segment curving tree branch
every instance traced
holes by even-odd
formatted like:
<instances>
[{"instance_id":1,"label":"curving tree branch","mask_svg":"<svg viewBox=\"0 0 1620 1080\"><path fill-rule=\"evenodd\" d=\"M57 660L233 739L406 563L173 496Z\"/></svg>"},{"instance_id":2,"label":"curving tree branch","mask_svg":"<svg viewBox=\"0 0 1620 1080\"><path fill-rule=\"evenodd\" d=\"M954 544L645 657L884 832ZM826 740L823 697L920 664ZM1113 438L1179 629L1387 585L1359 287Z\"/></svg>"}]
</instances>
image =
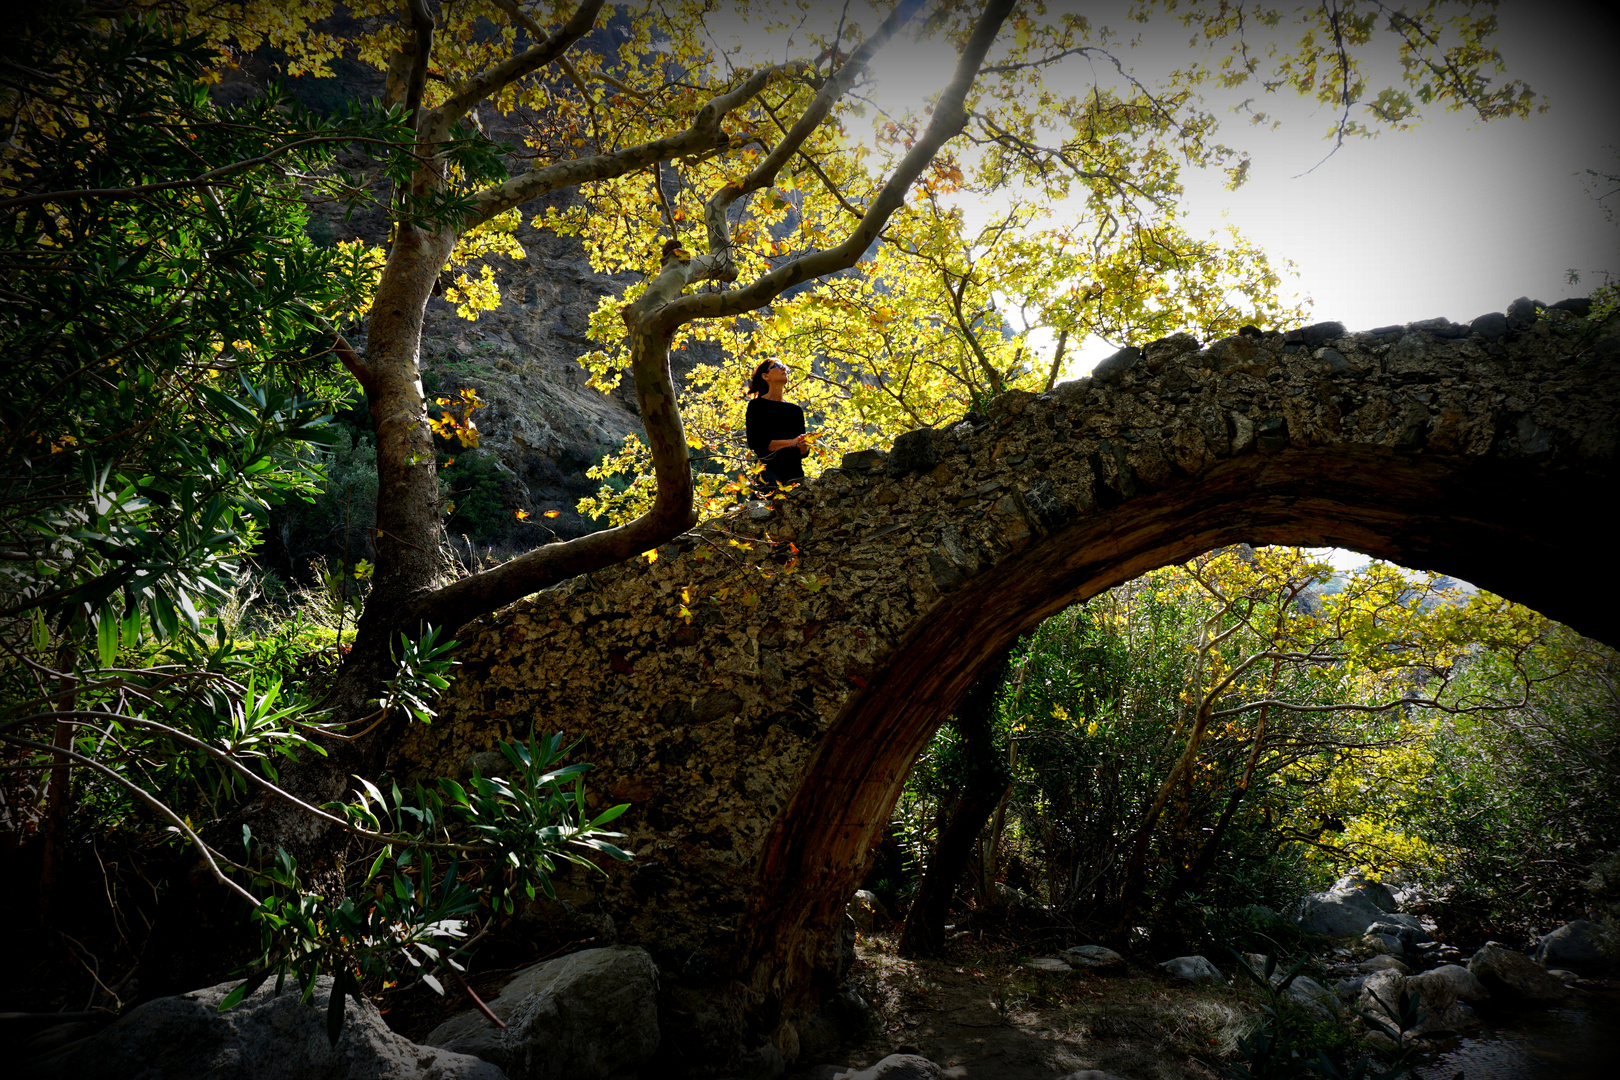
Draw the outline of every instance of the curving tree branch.
<instances>
[{"instance_id":1,"label":"curving tree branch","mask_svg":"<svg viewBox=\"0 0 1620 1080\"><path fill-rule=\"evenodd\" d=\"M451 127L480 102L527 75L558 59L580 38L590 32L603 5L603 0L584 0L565 24L554 34L542 36L527 50L477 75L456 89L446 101L424 117L420 130L427 141L440 141L448 137Z\"/></svg>"},{"instance_id":2,"label":"curving tree branch","mask_svg":"<svg viewBox=\"0 0 1620 1080\"><path fill-rule=\"evenodd\" d=\"M657 314L660 321L672 329L699 318L727 317L758 309L789 288L804 281L834 273L854 266L903 203L907 191L947 141L965 128L967 116L964 102L994 38L1013 7L1013 0L992 0L981 14L962 51L952 77L937 102L930 123L895 168L848 237L835 247L802 256L770 271L743 288L717 293L683 296L669 303Z\"/></svg>"},{"instance_id":3,"label":"curving tree branch","mask_svg":"<svg viewBox=\"0 0 1620 1080\"><path fill-rule=\"evenodd\" d=\"M727 147L729 138L720 125L725 117L748 102L779 77L799 66L793 63L760 69L733 90L717 95L700 108L691 125L683 132L620 149L540 167L474 194L466 223L467 229L534 198L561 188L618 177L672 158Z\"/></svg>"}]
</instances>

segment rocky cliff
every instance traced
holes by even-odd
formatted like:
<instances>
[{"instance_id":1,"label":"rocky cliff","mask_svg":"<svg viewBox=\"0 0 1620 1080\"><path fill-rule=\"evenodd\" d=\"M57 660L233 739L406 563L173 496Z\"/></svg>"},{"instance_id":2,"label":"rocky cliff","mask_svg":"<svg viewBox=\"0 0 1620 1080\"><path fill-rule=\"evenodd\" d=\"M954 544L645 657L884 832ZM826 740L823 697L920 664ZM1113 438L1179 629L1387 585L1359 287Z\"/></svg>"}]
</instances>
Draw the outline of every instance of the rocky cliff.
<instances>
[{"instance_id":1,"label":"rocky cliff","mask_svg":"<svg viewBox=\"0 0 1620 1080\"><path fill-rule=\"evenodd\" d=\"M460 389L472 388L487 405L474 414L481 438L476 452L451 451L465 467L483 461L499 476L500 527L451 518L446 524L454 542L471 527L474 543L507 553L592 531L600 525L575 512L576 501L599 487L584 472L641 427L628 377L609 395L587 386L588 375L575 359L600 344L589 339L588 320L603 296L620 296L634 276L596 273L579 242L529 224L551 201L566 202L572 194L563 192L521 206L524 224L516 234L526 258L490 258L503 299L499 309L469 320L457 316L453 306L438 296L429 301L419 362L428 396L454 396ZM376 97L383 89L382 74L341 59L334 64L335 77L286 79L286 87L309 108L322 112ZM331 204L311 203L309 232L324 243L360 240L379 245L385 243L388 221L379 206L363 207L350 214ZM277 53L261 48L228 73L213 95L222 105L240 102L280 77ZM484 110L485 132L511 146L521 145L517 124ZM711 349L674 354L677 383L698 359L716 359ZM356 150L340 157L338 166L351 172L375 171L375 162ZM364 321L349 335L356 348L365 346ZM649 245L658 246L656 223L649 223ZM347 23L340 17L330 27L341 36ZM381 202L387 191L380 182L372 193ZM518 525L516 510L528 511L528 521ZM450 500L458 495L451 477Z\"/></svg>"}]
</instances>

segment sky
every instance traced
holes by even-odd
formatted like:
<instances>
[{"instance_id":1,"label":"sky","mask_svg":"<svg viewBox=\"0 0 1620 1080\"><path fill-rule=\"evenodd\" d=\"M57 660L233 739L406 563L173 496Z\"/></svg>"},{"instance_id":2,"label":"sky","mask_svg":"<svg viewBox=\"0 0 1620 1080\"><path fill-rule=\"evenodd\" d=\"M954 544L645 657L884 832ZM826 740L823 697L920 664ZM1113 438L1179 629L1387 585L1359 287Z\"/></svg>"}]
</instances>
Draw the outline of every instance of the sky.
<instances>
[{"instance_id":1,"label":"sky","mask_svg":"<svg viewBox=\"0 0 1620 1080\"><path fill-rule=\"evenodd\" d=\"M1417 130L1352 141L1323 161L1332 145L1322 138L1334 118L1331 111L1288 95L1273 95L1264 106L1283 121L1279 130L1257 129L1235 115L1225 121L1222 138L1251 152L1251 179L1237 191L1226 191L1221 175L1185 170L1187 225L1196 236L1233 224L1277 258L1296 263L1295 293L1311 298L1314 319L1340 321L1353 330L1442 316L1465 322L1525 295L1548 302L1587 293L1605 270L1620 271L1620 225L1606 219L1586 169L1620 172L1620 2L1503 0L1497 11L1506 77L1526 80L1550 105L1545 114L1484 124L1464 114L1433 111ZM1069 3L1099 24L1141 35L1135 67L1142 72L1167 70L1186 59L1189 31L1165 15L1141 27L1125 18L1126 3L1107 0L1053 0L1054 11ZM895 101L934 92L949 71L950 56L898 42L874 65L883 90ZM1115 349L1110 343L1091 341L1077 352L1065 375L1076 378ZM1076 90L1090 84L1091 71L1077 66L1067 70ZM1583 276L1579 285L1565 280L1572 268ZM1620 218L1620 193L1607 200Z\"/></svg>"}]
</instances>

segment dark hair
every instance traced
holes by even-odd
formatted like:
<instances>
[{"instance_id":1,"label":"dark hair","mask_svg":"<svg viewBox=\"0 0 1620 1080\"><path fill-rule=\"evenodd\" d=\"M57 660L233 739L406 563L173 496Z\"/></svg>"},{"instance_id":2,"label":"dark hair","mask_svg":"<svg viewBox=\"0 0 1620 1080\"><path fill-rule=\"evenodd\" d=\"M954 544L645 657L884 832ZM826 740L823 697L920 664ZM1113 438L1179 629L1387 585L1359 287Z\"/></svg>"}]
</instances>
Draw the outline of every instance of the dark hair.
<instances>
[{"instance_id":1,"label":"dark hair","mask_svg":"<svg viewBox=\"0 0 1620 1080\"><path fill-rule=\"evenodd\" d=\"M770 360L765 360L758 365L753 373L747 389L747 396L758 398L767 395L769 391L769 387L763 376L765 372L776 361Z\"/></svg>"}]
</instances>

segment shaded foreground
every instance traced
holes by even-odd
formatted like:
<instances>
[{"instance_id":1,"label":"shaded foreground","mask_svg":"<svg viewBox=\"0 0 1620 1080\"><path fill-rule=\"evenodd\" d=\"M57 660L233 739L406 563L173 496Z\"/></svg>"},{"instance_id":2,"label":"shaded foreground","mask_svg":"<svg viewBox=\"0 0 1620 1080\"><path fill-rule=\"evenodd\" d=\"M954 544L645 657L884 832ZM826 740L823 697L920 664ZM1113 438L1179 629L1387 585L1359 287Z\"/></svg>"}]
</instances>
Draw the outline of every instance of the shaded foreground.
<instances>
[{"instance_id":1,"label":"shaded foreground","mask_svg":"<svg viewBox=\"0 0 1620 1080\"><path fill-rule=\"evenodd\" d=\"M837 1064L866 1067L908 1045L945 1068L947 1076L981 1080L1047 1080L1080 1069L1099 1069L1140 1080L1177 1080L1218 1075L1207 1063L1229 1052L1248 1012L1229 988L1179 984L1151 965L1110 976L1037 974L1021 966L1022 947L988 938L962 937L943 961L900 959L895 952L897 932L876 932L860 939L850 983L875 1007L872 1032L836 1052ZM788 1076L808 1080L822 1063L809 1061Z\"/></svg>"}]
</instances>

